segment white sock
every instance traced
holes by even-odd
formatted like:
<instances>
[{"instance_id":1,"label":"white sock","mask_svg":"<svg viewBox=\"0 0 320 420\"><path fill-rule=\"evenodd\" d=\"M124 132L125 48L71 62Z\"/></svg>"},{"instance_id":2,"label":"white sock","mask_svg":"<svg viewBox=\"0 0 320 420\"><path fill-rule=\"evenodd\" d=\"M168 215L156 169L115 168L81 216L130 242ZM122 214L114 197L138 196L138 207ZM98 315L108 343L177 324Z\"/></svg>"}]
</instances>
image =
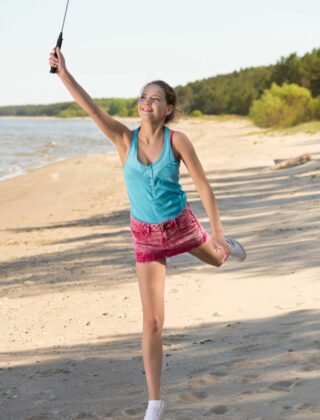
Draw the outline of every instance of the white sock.
<instances>
[{"instance_id":1,"label":"white sock","mask_svg":"<svg viewBox=\"0 0 320 420\"><path fill-rule=\"evenodd\" d=\"M159 409L161 405L161 399L159 400L149 400L148 407L152 408Z\"/></svg>"}]
</instances>

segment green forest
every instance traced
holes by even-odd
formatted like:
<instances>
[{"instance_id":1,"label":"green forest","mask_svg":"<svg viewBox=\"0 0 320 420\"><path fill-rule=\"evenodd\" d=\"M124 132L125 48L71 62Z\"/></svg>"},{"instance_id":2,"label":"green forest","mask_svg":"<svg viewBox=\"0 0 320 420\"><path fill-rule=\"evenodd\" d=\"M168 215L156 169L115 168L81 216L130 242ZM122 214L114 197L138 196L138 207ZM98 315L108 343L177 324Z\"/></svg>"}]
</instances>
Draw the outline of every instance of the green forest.
<instances>
[{"instance_id":1,"label":"green forest","mask_svg":"<svg viewBox=\"0 0 320 420\"><path fill-rule=\"evenodd\" d=\"M274 124L283 125L292 125L296 121L292 116L292 110L300 101L300 95L309 111L303 113L303 117L299 117L297 121L312 119L320 119L320 47L300 57L294 52L287 57L283 57L274 65L245 68L228 74L219 75L175 87L179 102L179 107L184 115L193 115L198 116L203 114L214 115L228 114L249 115L257 125L268 126L269 122L262 115L268 113L274 104L277 112L286 105L292 117L283 119ZM44 116L69 117L79 117L88 115L74 102L66 102L46 105L6 106L0 107L0 116ZM124 99L120 98L94 99L94 101L111 115L115 115L123 117L137 116L137 98ZM279 90L278 87L283 87L284 91ZM272 119L274 122L274 112Z\"/></svg>"}]
</instances>

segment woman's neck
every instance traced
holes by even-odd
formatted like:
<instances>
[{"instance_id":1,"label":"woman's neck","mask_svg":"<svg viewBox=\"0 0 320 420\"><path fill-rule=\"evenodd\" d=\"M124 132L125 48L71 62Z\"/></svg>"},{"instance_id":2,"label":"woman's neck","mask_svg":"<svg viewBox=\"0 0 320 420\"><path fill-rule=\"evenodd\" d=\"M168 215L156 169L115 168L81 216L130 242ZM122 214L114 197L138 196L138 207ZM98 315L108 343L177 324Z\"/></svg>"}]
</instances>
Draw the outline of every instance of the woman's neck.
<instances>
[{"instance_id":1,"label":"woman's neck","mask_svg":"<svg viewBox=\"0 0 320 420\"><path fill-rule=\"evenodd\" d=\"M146 143L151 143L164 136L163 135L164 126L163 122L152 123L151 121L141 121L141 125L138 135L139 133L139 139Z\"/></svg>"}]
</instances>

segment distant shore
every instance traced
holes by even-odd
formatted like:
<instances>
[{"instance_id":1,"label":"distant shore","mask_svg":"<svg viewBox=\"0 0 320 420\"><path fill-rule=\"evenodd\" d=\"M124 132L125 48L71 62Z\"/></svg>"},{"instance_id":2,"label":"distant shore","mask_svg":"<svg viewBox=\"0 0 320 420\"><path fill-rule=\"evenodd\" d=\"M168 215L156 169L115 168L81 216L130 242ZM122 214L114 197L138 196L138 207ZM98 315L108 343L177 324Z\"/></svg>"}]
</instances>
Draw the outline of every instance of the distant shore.
<instances>
[{"instance_id":1,"label":"distant shore","mask_svg":"<svg viewBox=\"0 0 320 420\"><path fill-rule=\"evenodd\" d=\"M66 118L51 116L0 116L0 119L38 119L59 120L91 120L92 118L88 116L84 117L70 117ZM132 122L140 120L140 118L134 117L114 117L115 119L120 120L125 122L126 121Z\"/></svg>"}]
</instances>

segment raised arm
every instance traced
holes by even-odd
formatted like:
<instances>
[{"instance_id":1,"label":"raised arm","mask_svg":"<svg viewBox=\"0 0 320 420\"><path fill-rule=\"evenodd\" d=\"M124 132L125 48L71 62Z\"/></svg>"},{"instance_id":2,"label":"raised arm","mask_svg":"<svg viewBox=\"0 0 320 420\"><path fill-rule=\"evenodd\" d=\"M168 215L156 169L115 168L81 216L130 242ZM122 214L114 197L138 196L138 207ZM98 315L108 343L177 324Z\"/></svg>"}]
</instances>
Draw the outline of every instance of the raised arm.
<instances>
[{"instance_id":1,"label":"raised arm","mask_svg":"<svg viewBox=\"0 0 320 420\"><path fill-rule=\"evenodd\" d=\"M50 53L49 62L50 66L59 68L56 73L62 82L67 88L74 99L84 111L85 110L105 135L117 146L118 150L126 148L128 142L131 139L132 133L126 126L113 118L104 110L96 104L84 89L80 86L67 69L64 57L59 48L53 48L53 52ZM54 52L56 51L58 58L55 57Z\"/></svg>"}]
</instances>

